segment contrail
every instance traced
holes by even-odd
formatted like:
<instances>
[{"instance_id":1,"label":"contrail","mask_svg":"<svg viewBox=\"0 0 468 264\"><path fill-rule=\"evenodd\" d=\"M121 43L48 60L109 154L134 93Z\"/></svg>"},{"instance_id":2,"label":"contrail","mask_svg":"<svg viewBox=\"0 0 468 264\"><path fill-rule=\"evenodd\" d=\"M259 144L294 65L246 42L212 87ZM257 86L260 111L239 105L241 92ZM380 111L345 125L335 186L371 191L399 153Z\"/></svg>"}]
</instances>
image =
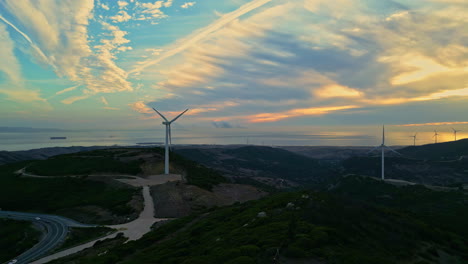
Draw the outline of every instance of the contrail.
<instances>
[{"instance_id":1,"label":"contrail","mask_svg":"<svg viewBox=\"0 0 468 264\"><path fill-rule=\"evenodd\" d=\"M38 46L30 39L28 35L23 32L19 29L13 24L1 15L0 16L0 20L1 20L5 23L10 26L17 32L21 35L22 35L25 40L30 43L31 47L35 50L42 60L43 60L49 64L55 69L56 69L56 66L52 63Z\"/></svg>"},{"instance_id":2,"label":"contrail","mask_svg":"<svg viewBox=\"0 0 468 264\"><path fill-rule=\"evenodd\" d=\"M230 13L225 14L222 17L206 27L196 31L188 36L182 40L177 42L171 47L169 47L169 50L162 54L156 59L147 61L143 64L139 65L129 72L129 75L133 73L138 72L150 66L158 63L183 51L189 48L208 35L213 32L221 28L230 22L239 17L272 1L273 0L255 0L246 4L245 4L238 9Z\"/></svg>"}]
</instances>

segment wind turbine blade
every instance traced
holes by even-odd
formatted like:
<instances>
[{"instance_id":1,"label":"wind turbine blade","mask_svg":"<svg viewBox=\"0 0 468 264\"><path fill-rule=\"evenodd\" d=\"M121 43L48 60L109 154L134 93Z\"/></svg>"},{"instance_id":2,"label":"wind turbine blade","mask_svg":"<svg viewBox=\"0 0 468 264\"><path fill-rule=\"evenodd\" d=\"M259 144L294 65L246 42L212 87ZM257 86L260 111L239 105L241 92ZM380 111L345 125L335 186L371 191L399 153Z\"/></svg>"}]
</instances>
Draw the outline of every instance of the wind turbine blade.
<instances>
[{"instance_id":1,"label":"wind turbine blade","mask_svg":"<svg viewBox=\"0 0 468 264\"><path fill-rule=\"evenodd\" d=\"M156 112L167 122L169 121L159 112L154 108L151 108Z\"/></svg>"},{"instance_id":2,"label":"wind turbine blade","mask_svg":"<svg viewBox=\"0 0 468 264\"><path fill-rule=\"evenodd\" d=\"M402 156L402 154L394 150L387 146L385 146L386 148L395 153L401 156Z\"/></svg>"},{"instance_id":3,"label":"wind turbine blade","mask_svg":"<svg viewBox=\"0 0 468 264\"><path fill-rule=\"evenodd\" d=\"M171 123L175 121L186 112L190 109L187 109L181 113L173 119L169 122Z\"/></svg>"},{"instance_id":4,"label":"wind turbine blade","mask_svg":"<svg viewBox=\"0 0 468 264\"><path fill-rule=\"evenodd\" d=\"M381 147L382 146L377 146L375 147L366 153L368 154L372 152Z\"/></svg>"}]
</instances>

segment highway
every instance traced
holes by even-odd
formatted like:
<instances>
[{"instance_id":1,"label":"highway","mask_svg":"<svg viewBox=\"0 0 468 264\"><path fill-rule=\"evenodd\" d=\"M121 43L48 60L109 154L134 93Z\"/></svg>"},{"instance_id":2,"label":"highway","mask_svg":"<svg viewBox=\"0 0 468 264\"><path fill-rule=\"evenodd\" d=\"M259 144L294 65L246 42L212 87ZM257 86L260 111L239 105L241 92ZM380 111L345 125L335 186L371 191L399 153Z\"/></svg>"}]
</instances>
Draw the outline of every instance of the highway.
<instances>
[{"instance_id":1,"label":"highway","mask_svg":"<svg viewBox=\"0 0 468 264\"><path fill-rule=\"evenodd\" d=\"M30 249L15 258L17 260L16 264L26 264L39 257L42 256L59 245L66 238L69 227L94 227L94 225L86 225L64 217L53 215L30 213L7 211L0 211L0 218L6 218L16 220L30 221L39 226L45 231L40 241Z\"/></svg>"}]
</instances>

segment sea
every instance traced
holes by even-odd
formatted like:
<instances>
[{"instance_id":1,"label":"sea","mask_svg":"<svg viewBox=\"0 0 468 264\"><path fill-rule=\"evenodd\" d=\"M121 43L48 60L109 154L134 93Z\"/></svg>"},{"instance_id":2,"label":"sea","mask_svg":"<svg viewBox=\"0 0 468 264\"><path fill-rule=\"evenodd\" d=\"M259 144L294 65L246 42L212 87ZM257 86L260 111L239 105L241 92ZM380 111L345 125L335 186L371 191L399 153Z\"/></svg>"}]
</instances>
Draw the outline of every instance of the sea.
<instances>
[{"instance_id":1,"label":"sea","mask_svg":"<svg viewBox=\"0 0 468 264\"><path fill-rule=\"evenodd\" d=\"M235 131L228 129L216 129L204 131L178 129L172 133L172 145L253 145L276 146L375 146L381 144L381 134L368 135L361 133L311 133L297 132L299 133L264 131L251 131L244 129L239 129ZM149 129L141 129L139 130L71 130L39 132L0 132L0 151L12 151L54 147L85 146L131 146L154 145L164 145L165 135L164 129L153 130ZM408 132L394 132L386 137L386 144L396 146L413 145L413 140ZM417 145L434 143L433 132L418 133ZM449 133L443 133L439 138L439 142L451 141L453 136ZM460 134L458 139L467 138L468 134ZM51 137L66 137L66 139L51 139Z\"/></svg>"},{"instance_id":2,"label":"sea","mask_svg":"<svg viewBox=\"0 0 468 264\"><path fill-rule=\"evenodd\" d=\"M0 132L0 150L5 151L13 151L52 147L87 146L120 146L163 145L165 140L164 131L144 130L84 130L78 131L38 132ZM368 141L374 137L368 136L350 136L328 135L319 134L315 135L295 134L263 133L251 133L247 132L237 133L217 133L213 134L199 133L195 133L192 131L177 131L177 136L175 136L173 131L172 144L179 145L197 145L201 144L216 145L231 145L238 144L274 146L311 146L315 145L332 146L361 145L369 145L376 140ZM66 139L51 139L51 137L66 137Z\"/></svg>"}]
</instances>

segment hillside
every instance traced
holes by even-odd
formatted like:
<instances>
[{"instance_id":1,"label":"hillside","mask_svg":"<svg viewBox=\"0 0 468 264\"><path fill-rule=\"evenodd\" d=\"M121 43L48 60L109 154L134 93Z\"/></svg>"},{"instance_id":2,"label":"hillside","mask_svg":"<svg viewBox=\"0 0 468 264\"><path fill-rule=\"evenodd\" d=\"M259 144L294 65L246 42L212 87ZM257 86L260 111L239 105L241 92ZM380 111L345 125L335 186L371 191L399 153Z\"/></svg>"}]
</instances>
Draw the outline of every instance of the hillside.
<instances>
[{"instance_id":1,"label":"hillside","mask_svg":"<svg viewBox=\"0 0 468 264\"><path fill-rule=\"evenodd\" d=\"M29 162L23 162L4 165L0 166L0 207L4 210L47 213L62 215L87 223L118 223L125 222L127 218L132 219L136 217L141 209L141 195L139 189L102 178L95 178L91 179L81 178L62 177L56 178L38 178L22 177L14 172L26 166Z\"/></svg>"},{"instance_id":2,"label":"hillside","mask_svg":"<svg viewBox=\"0 0 468 264\"><path fill-rule=\"evenodd\" d=\"M420 159L443 160L451 160L458 159L462 156L468 156L468 139L463 139L455 141L434 144L430 144L419 146L411 146L397 150L402 154L406 156Z\"/></svg>"},{"instance_id":3,"label":"hillside","mask_svg":"<svg viewBox=\"0 0 468 264\"><path fill-rule=\"evenodd\" d=\"M327 181L335 175L335 171L329 164L278 148L265 147L259 146L245 146L236 148L209 148L203 149L191 148L177 149L177 153L187 158L198 162L219 172L224 176L234 180L253 179L279 188L292 187L299 185L308 185L321 184Z\"/></svg>"},{"instance_id":4,"label":"hillside","mask_svg":"<svg viewBox=\"0 0 468 264\"><path fill-rule=\"evenodd\" d=\"M415 193L414 189L400 188L360 177L349 177L337 183L332 192L317 192L307 191L276 194L259 200L217 209L175 220L154 230L138 241L122 244L102 243L91 249L53 263L188 263L334 263L353 264L380 263L384 264L403 263L413 264L442 263L460 264L468 261L468 243L465 226L457 224L450 225L451 220L455 223L464 223L468 222L466 195L460 192L449 194L443 194L426 189ZM386 197L398 194L405 198L393 204L379 202ZM435 198L427 201L440 210L427 211L426 204L421 200L431 196ZM370 182L377 183L376 189L368 188ZM447 210L455 209L453 214L446 215ZM460 216L456 220L455 214L464 211ZM400 208L401 203L406 203L406 207Z\"/></svg>"},{"instance_id":5,"label":"hillside","mask_svg":"<svg viewBox=\"0 0 468 264\"><path fill-rule=\"evenodd\" d=\"M385 177L388 179L399 179L417 183L433 185L440 185L445 186L450 185L454 185L462 183L468 183L468 160L464 159L460 160L446 161L425 160L411 159L403 157L385 157ZM341 163L345 173L364 175L380 178L381 172L381 157L353 157L345 160Z\"/></svg>"},{"instance_id":6,"label":"hillside","mask_svg":"<svg viewBox=\"0 0 468 264\"><path fill-rule=\"evenodd\" d=\"M53 147L36 149L19 151L0 151L0 165L15 162L29 160L41 160L46 159L53 156L72 153L80 152L85 151L89 151L97 149L111 148L113 147L95 146L88 147L76 146L71 147Z\"/></svg>"}]
</instances>

